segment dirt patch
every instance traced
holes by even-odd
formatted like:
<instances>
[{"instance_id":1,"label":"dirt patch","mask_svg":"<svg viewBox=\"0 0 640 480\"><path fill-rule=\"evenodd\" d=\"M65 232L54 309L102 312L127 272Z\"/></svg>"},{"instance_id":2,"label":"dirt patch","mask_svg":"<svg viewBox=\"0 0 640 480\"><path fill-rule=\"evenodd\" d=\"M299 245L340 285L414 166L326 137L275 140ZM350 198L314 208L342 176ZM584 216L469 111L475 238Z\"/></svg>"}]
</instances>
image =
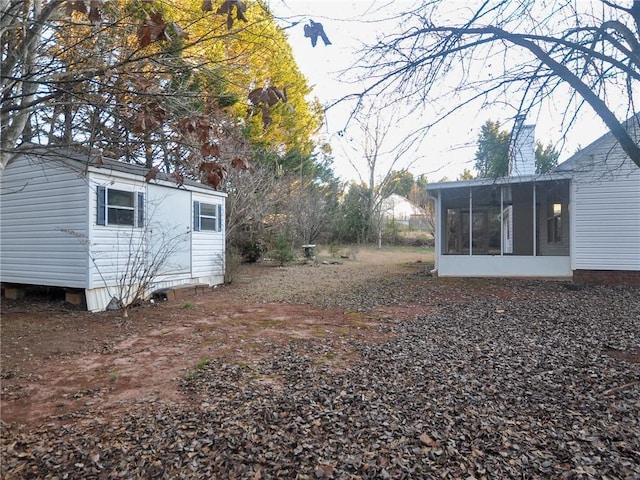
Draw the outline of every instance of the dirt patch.
<instances>
[{"instance_id":1,"label":"dirt patch","mask_svg":"<svg viewBox=\"0 0 640 480\"><path fill-rule=\"evenodd\" d=\"M640 348L633 348L622 350L609 348L604 350L604 354L605 353L613 358L621 361L625 361L631 363L640 363Z\"/></svg>"},{"instance_id":2,"label":"dirt patch","mask_svg":"<svg viewBox=\"0 0 640 480\"><path fill-rule=\"evenodd\" d=\"M262 263L241 266L235 283L177 301L146 305L131 310L129 320L122 319L118 312L86 313L56 300L36 299L2 300L2 422L28 428L48 422L110 414L139 402L152 401L180 402L184 400L178 389L179 382L205 360L222 358L251 364L268 356L272 346L306 339L318 339L326 347L317 360L343 369L355 357L354 342L377 342L391 334L379 328L380 322L390 318L412 318L438 307L433 305L415 304L409 300L372 303L369 298L349 295L350 303L345 305L340 296L346 291L357 291L358 285L407 274L426 280L431 255L419 250L403 252L362 250L351 259L335 259L320 256L317 264L280 267Z\"/></svg>"}]
</instances>

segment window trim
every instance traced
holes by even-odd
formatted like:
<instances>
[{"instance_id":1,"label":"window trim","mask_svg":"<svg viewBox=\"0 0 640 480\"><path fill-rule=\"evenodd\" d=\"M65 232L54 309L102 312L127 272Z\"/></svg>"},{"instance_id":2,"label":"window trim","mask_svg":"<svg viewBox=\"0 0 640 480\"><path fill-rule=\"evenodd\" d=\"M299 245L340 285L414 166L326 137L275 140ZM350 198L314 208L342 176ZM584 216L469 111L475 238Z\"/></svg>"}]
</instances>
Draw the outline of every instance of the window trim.
<instances>
[{"instance_id":1,"label":"window trim","mask_svg":"<svg viewBox=\"0 0 640 480\"><path fill-rule=\"evenodd\" d=\"M138 228L144 227L145 222L144 218L145 214L144 199L145 195L144 192L137 192L133 190L127 190L119 188L113 188L102 186L97 186L96 192L97 198L96 224L102 226ZM109 205L108 201L109 197L109 191L116 191L133 195L134 208L113 205ZM133 224L127 223L109 223L109 208L123 210L133 210Z\"/></svg>"},{"instance_id":2,"label":"window trim","mask_svg":"<svg viewBox=\"0 0 640 480\"><path fill-rule=\"evenodd\" d=\"M222 204L216 203L210 203L197 201L193 201L193 231L218 233L222 231L223 227L222 218L223 213L222 210ZM213 219L214 227L213 229L209 228L202 228L202 218L207 219ZM206 215L202 214L202 206L205 205L214 209L215 215Z\"/></svg>"}]
</instances>

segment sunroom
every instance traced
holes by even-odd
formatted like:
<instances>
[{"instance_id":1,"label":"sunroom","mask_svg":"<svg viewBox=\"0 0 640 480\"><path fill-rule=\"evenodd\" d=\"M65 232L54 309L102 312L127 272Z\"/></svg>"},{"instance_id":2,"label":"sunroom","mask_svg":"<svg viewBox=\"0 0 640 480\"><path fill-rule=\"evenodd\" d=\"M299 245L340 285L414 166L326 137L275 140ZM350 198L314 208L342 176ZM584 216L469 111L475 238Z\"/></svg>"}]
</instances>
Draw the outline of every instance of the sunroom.
<instances>
[{"instance_id":1,"label":"sunroom","mask_svg":"<svg viewBox=\"0 0 640 480\"><path fill-rule=\"evenodd\" d=\"M440 276L570 277L572 273L570 261L570 181L567 175L555 173L525 177L511 177L496 179L480 179L432 184L426 188L435 201L436 249L436 267Z\"/></svg>"}]
</instances>

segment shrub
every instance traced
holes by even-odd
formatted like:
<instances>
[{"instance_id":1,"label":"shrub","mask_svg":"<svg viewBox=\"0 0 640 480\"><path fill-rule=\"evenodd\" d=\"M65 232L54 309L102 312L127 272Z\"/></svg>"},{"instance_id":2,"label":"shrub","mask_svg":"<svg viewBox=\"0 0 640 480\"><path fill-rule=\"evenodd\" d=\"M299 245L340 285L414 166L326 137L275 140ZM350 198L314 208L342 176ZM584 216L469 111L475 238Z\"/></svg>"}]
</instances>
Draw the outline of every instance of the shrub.
<instances>
[{"instance_id":1,"label":"shrub","mask_svg":"<svg viewBox=\"0 0 640 480\"><path fill-rule=\"evenodd\" d=\"M329 246L329 252L332 258L337 258L340 254L340 248L341 248L339 244L335 242L332 242Z\"/></svg>"},{"instance_id":2,"label":"shrub","mask_svg":"<svg viewBox=\"0 0 640 480\"><path fill-rule=\"evenodd\" d=\"M267 250L266 246L262 240L247 240L241 244L240 249L240 253L243 258L246 262L253 263L257 262Z\"/></svg>"},{"instance_id":3,"label":"shrub","mask_svg":"<svg viewBox=\"0 0 640 480\"><path fill-rule=\"evenodd\" d=\"M271 257L277 262L282 265L291 261L295 258L291 248L289 241L285 235L281 234L274 240L273 249L271 253Z\"/></svg>"},{"instance_id":4,"label":"shrub","mask_svg":"<svg viewBox=\"0 0 640 480\"><path fill-rule=\"evenodd\" d=\"M243 260L242 256L237 248L233 246L229 246L226 250L225 263L225 275L224 280L225 284L229 284L234 281L239 271L240 266Z\"/></svg>"}]
</instances>

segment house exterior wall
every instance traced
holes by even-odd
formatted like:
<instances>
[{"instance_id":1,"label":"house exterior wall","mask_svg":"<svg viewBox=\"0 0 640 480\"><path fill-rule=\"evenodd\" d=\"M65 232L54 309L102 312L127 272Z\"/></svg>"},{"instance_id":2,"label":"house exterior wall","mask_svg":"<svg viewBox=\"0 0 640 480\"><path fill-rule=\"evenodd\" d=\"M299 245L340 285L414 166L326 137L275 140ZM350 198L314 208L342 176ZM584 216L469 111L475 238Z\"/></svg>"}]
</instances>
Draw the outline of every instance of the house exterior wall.
<instances>
[{"instance_id":1,"label":"house exterior wall","mask_svg":"<svg viewBox=\"0 0 640 480\"><path fill-rule=\"evenodd\" d=\"M212 284L219 284L224 281L225 269L225 198L220 194L216 198L209 195L204 195L195 191L193 194L193 201L197 201L205 203L212 203L216 205L221 205L221 212L222 218L221 231L214 232L208 231L193 231L192 236L192 250L193 262L192 273L193 277L199 279L200 282Z\"/></svg>"},{"instance_id":2,"label":"house exterior wall","mask_svg":"<svg viewBox=\"0 0 640 480\"><path fill-rule=\"evenodd\" d=\"M171 252L168 265L179 263L180 268L161 271L154 279L153 289L170 287L190 283L220 284L224 281L225 266L224 215L219 230L212 232L193 232L193 197L204 203L219 204L223 216L226 195L206 188L192 185L179 188L173 183L157 181L148 184L141 175L109 168L83 165L61 155L58 161L48 156L22 154L8 164L1 179L0 224L0 280L4 283L53 286L85 290L88 311L103 311L114 296L121 296L120 287L122 276L132 262L146 262L155 251L154 242L159 232L171 234L178 227L185 238L178 250ZM102 225L98 220L98 187L133 192L144 195L144 226Z\"/></svg>"},{"instance_id":3,"label":"house exterior wall","mask_svg":"<svg viewBox=\"0 0 640 480\"><path fill-rule=\"evenodd\" d=\"M573 270L573 280L575 283L588 284L620 285L620 284L640 287L640 271L622 270Z\"/></svg>"},{"instance_id":4,"label":"house exterior wall","mask_svg":"<svg viewBox=\"0 0 640 480\"><path fill-rule=\"evenodd\" d=\"M169 256L153 283L152 290L193 283L219 284L224 282L225 264L224 220L221 232L197 232L193 230L193 201L221 205L224 216L225 194L196 188L189 191L155 184L147 184L141 177L122 175L116 178L94 172L91 178L90 213L92 237L95 241L92 250L93 261L91 267L92 283L86 294L88 310L97 311L104 309L117 291L119 279L126 270L128 262L144 260L144 251L153 255L157 250L177 248ZM118 226L112 227L97 224L97 186L106 183L112 188L145 193L146 202L146 223L144 228ZM178 229L185 231L185 241L176 246L173 241L182 235ZM175 216L183 218L178 223ZM162 234L170 244L161 239Z\"/></svg>"},{"instance_id":5,"label":"house exterior wall","mask_svg":"<svg viewBox=\"0 0 640 480\"><path fill-rule=\"evenodd\" d=\"M89 191L88 204L83 207L88 212L89 218L91 245L89 252L89 282L86 288L114 288L131 265L141 260L146 249L144 228L121 225L97 225L97 186L104 186L114 189L139 193L146 193L145 181L137 180L133 177L115 176L109 172L89 174Z\"/></svg>"},{"instance_id":6,"label":"house exterior wall","mask_svg":"<svg viewBox=\"0 0 640 480\"><path fill-rule=\"evenodd\" d=\"M446 255L443 200L449 193L463 186L476 187L484 185L482 180L473 180L456 185L452 182L433 186L429 189L436 194L437 229L436 259L439 276L482 276L488 274L502 276L572 276L576 281L610 283L640 284L640 169L624 153L610 132L601 137L560 165L550 174L517 180L506 179L505 183L511 184L515 202L515 184L536 183L536 248L531 257L527 249L516 247L519 232L527 233L528 226L515 222L528 208L519 213L514 206L514 256L503 255L485 259L480 256ZM640 141L640 113L623 122L631 136ZM562 203L561 229L556 221L553 203ZM548 240L546 235L561 233L562 240ZM542 189L539 182L549 182ZM570 181L567 194L566 182ZM550 222L554 227L548 229Z\"/></svg>"},{"instance_id":7,"label":"house exterior wall","mask_svg":"<svg viewBox=\"0 0 640 480\"><path fill-rule=\"evenodd\" d=\"M89 233L86 205L89 188L85 178L77 172L63 165L55 165L33 156L22 155L16 157L9 162L0 181L0 279L6 283L29 284L78 288L83 288L87 285L88 267L86 250L88 245Z\"/></svg>"},{"instance_id":8,"label":"house exterior wall","mask_svg":"<svg viewBox=\"0 0 640 480\"><path fill-rule=\"evenodd\" d=\"M572 211L574 239L572 247L573 262L571 267L575 270L628 271L640 271L640 169L628 159L614 143L611 138L600 143L597 150L576 165L572 187Z\"/></svg>"}]
</instances>

